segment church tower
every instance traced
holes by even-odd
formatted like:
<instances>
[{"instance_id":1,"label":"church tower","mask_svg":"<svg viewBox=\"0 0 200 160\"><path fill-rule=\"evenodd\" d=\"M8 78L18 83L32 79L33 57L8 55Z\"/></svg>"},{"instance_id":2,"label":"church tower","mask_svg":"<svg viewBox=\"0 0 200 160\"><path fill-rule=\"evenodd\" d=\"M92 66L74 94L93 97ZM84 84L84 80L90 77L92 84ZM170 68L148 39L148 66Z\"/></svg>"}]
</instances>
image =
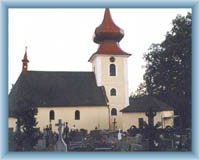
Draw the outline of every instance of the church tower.
<instances>
[{"instance_id":1,"label":"church tower","mask_svg":"<svg viewBox=\"0 0 200 160\"><path fill-rule=\"evenodd\" d=\"M99 86L104 86L105 88L107 97L109 102L110 124L110 129L122 129L122 113L119 111L121 110L129 105L128 86L128 77L127 72L128 74L127 60L130 55L122 50L119 45L120 40L124 37L124 33L122 29L117 26L112 19L109 9L105 9L104 18L101 24L96 28L93 41L99 45L98 50L90 57L89 62L93 63L92 64L94 74L95 73L97 84Z\"/></svg>"},{"instance_id":2,"label":"church tower","mask_svg":"<svg viewBox=\"0 0 200 160\"><path fill-rule=\"evenodd\" d=\"M27 47L25 47L25 52L24 56L22 60L22 72L25 73L28 71L28 65L29 61L27 57Z\"/></svg>"}]
</instances>

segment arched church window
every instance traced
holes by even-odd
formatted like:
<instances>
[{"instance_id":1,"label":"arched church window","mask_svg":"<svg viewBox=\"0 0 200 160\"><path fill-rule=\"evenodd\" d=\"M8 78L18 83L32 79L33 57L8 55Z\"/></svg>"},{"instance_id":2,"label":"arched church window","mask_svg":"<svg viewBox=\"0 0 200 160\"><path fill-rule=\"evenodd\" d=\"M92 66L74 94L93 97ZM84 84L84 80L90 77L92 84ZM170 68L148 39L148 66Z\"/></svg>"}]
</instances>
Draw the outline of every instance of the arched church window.
<instances>
[{"instance_id":1,"label":"arched church window","mask_svg":"<svg viewBox=\"0 0 200 160\"><path fill-rule=\"evenodd\" d=\"M116 68L115 64L110 64L110 76L116 76Z\"/></svg>"},{"instance_id":2,"label":"arched church window","mask_svg":"<svg viewBox=\"0 0 200 160\"><path fill-rule=\"evenodd\" d=\"M112 96L116 96L116 89L114 88L113 87L110 91L110 95Z\"/></svg>"},{"instance_id":3,"label":"arched church window","mask_svg":"<svg viewBox=\"0 0 200 160\"><path fill-rule=\"evenodd\" d=\"M76 110L75 113L75 120L80 120L80 111Z\"/></svg>"},{"instance_id":4,"label":"arched church window","mask_svg":"<svg viewBox=\"0 0 200 160\"><path fill-rule=\"evenodd\" d=\"M117 114L117 110L114 108L112 108L111 113L112 116L116 116Z\"/></svg>"},{"instance_id":5,"label":"arched church window","mask_svg":"<svg viewBox=\"0 0 200 160\"><path fill-rule=\"evenodd\" d=\"M52 109L49 113L49 119L50 121L55 119L55 113Z\"/></svg>"}]
</instances>

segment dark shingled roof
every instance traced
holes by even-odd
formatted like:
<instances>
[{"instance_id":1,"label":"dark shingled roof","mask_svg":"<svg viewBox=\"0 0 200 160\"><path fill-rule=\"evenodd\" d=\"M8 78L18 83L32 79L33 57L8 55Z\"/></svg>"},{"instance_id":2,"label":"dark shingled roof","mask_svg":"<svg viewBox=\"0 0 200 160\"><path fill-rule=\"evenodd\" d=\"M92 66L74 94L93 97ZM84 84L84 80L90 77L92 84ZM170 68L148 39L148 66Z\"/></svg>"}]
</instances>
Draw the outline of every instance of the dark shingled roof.
<instances>
[{"instance_id":1,"label":"dark shingled roof","mask_svg":"<svg viewBox=\"0 0 200 160\"><path fill-rule=\"evenodd\" d=\"M121 112L125 113L128 112L145 112L150 110L151 107L153 111L159 111L170 110L174 110L173 108L161 101L151 96L145 95L145 96L133 98L130 98L130 105L127 107L121 110Z\"/></svg>"},{"instance_id":2,"label":"dark shingled roof","mask_svg":"<svg viewBox=\"0 0 200 160\"><path fill-rule=\"evenodd\" d=\"M36 71L29 71L26 73L21 73L16 83L13 87L9 95L9 113L10 115L18 103L18 102L24 99L31 99L32 102L38 106L42 106L51 107L58 106L62 107L67 106L107 106L107 100L105 92L104 87L98 87L96 83L95 76L93 72L58 72Z\"/></svg>"}]
</instances>

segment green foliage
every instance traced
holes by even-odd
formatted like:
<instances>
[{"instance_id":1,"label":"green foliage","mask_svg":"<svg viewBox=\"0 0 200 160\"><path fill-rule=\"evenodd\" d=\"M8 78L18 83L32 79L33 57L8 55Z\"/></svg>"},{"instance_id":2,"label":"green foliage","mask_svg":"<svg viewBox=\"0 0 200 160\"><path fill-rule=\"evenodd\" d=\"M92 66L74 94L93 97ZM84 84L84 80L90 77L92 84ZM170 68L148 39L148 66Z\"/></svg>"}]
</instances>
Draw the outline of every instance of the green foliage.
<instances>
[{"instance_id":1,"label":"green foliage","mask_svg":"<svg viewBox=\"0 0 200 160\"><path fill-rule=\"evenodd\" d=\"M147 62L145 76L144 74L144 79L146 83L147 91L148 94L153 95L175 108L175 113L179 114L182 122L184 122L182 127L191 127L191 64L192 56L191 45L192 21L192 17L189 12L186 17L178 16L172 21L173 27L170 32L167 32L165 40L160 44L152 44L148 52L144 57Z\"/></svg>"},{"instance_id":2,"label":"green foliage","mask_svg":"<svg viewBox=\"0 0 200 160\"><path fill-rule=\"evenodd\" d=\"M17 118L19 122L18 122L20 126L22 133L17 135L19 135L19 137L15 137L21 140L20 144L23 146L20 146L26 150L32 150L32 148L37 142L37 138L35 135L34 130L35 132L34 127L36 127L37 124L35 116L37 113L37 109L34 104L30 99L24 99L26 100L22 100L17 104L17 108L18 108L15 112L16 118Z\"/></svg>"},{"instance_id":3,"label":"green foliage","mask_svg":"<svg viewBox=\"0 0 200 160\"><path fill-rule=\"evenodd\" d=\"M137 89L134 93L131 94L130 98L132 98L143 97L143 96L148 94L146 88L146 83L144 82L142 83L140 83L139 87Z\"/></svg>"}]
</instances>

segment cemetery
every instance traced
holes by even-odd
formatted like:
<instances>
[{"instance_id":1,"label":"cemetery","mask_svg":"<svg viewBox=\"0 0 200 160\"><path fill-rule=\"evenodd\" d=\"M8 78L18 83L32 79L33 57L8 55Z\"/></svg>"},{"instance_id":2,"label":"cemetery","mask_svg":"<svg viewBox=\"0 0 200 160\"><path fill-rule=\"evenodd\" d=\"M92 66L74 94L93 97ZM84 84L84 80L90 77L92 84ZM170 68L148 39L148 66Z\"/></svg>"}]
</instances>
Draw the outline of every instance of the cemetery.
<instances>
[{"instance_id":1,"label":"cemetery","mask_svg":"<svg viewBox=\"0 0 200 160\"><path fill-rule=\"evenodd\" d=\"M117 130L102 130L96 128L88 133L88 131L84 129L80 129L80 130L73 128L70 129L67 122L64 124L60 118L56 126L58 129L58 131L53 133L51 124L46 126L42 133L39 129L34 129L34 136L37 140L37 142L34 146L30 146L29 141L23 140L23 133L20 129L18 122L16 126L16 130L14 133L12 128L9 128L9 151L32 151L39 152L43 151L56 152L124 152L147 151L174 151L176 152L191 151L191 130L187 129L173 128L172 127L160 128L158 124L154 125L154 119L155 113L150 109L146 114L148 117L148 124L144 123L143 125L138 128L132 125L127 131Z\"/></svg>"}]
</instances>

